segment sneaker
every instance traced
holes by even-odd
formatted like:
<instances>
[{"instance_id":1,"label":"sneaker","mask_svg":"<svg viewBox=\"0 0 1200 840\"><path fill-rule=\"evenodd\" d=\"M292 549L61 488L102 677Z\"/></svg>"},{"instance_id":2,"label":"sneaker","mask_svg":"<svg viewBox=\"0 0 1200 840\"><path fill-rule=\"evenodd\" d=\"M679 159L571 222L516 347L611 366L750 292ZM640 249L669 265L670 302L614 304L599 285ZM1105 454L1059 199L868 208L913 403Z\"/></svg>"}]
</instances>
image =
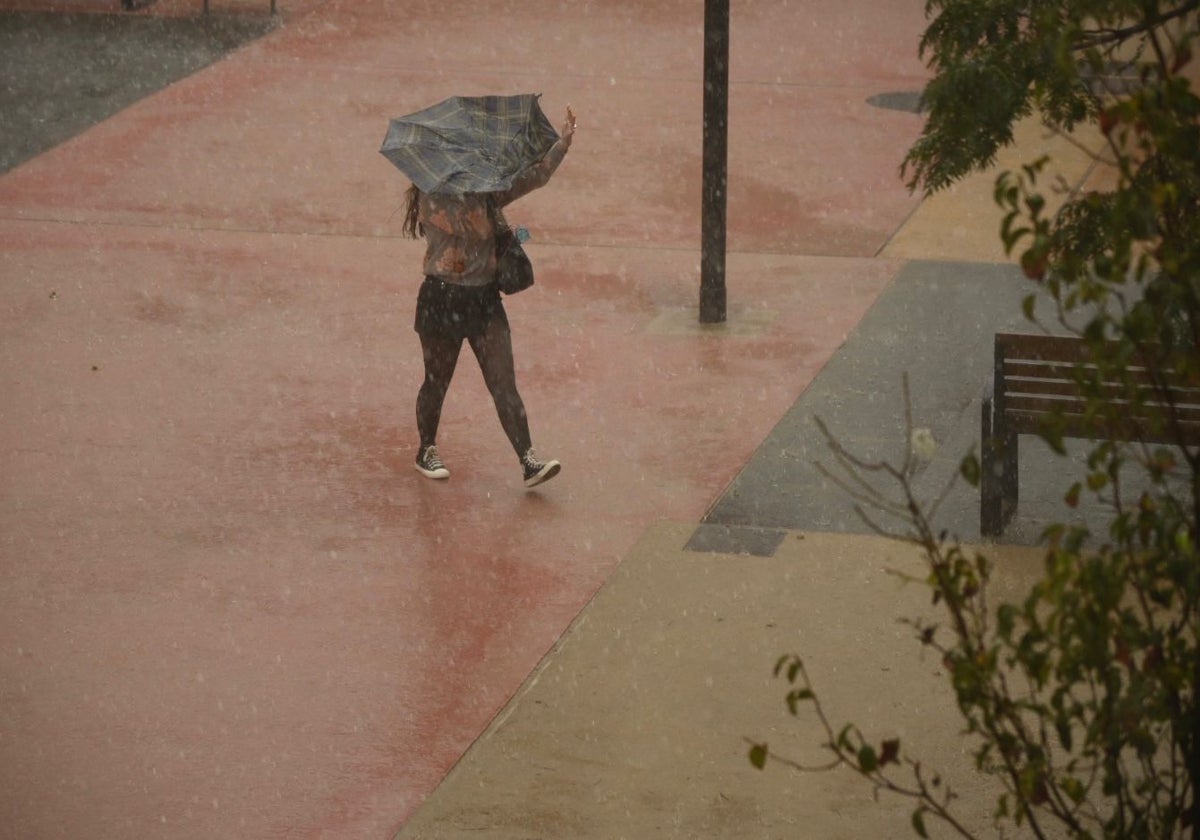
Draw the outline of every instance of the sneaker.
<instances>
[{"instance_id":1,"label":"sneaker","mask_svg":"<svg viewBox=\"0 0 1200 840\"><path fill-rule=\"evenodd\" d=\"M561 464L555 459L544 463L537 460L531 447L521 459L524 472L524 483L527 488L536 486L554 477L561 470Z\"/></svg>"},{"instance_id":2,"label":"sneaker","mask_svg":"<svg viewBox=\"0 0 1200 840\"><path fill-rule=\"evenodd\" d=\"M418 451L415 468L425 476L432 479L448 479L450 474L441 460L436 446L430 445Z\"/></svg>"}]
</instances>

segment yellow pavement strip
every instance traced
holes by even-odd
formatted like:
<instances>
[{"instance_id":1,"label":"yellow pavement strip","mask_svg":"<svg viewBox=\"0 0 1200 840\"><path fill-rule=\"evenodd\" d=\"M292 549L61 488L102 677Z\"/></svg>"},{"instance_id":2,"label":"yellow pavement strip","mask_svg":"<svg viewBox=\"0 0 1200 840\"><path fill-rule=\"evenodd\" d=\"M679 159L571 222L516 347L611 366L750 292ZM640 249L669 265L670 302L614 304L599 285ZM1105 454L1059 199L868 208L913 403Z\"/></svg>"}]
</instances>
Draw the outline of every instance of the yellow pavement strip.
<instances>
[{"instance_id":1,"label":"yellow pavement strip","mask_svg":"<svg viewBox=\"0 0 1200 840\"><path fill-rule=\"evenodd\" d=\"M526 683L395 840L448 840L480 833L496 840L569 837L585 840L667 837L809 837L833 840L897 836L897 826L907 825L912 803L895 798L874 799L871 787L849 772L796 773L775 765L760 773L748 764L746 739L763 739L792 759L818 765L828 757L819 746L825 736L808 706L790 718L785 701L789 683L771 675L780 654L802 654L835 726L855 720L873 740L900 736L905 752L951 783L963 797L960 817L986 833L995 793L973 770L942 663L922 648L902 619L938 615L924 586L904 583L894 572L922 575L923 560L913 547L878 537L789 531L771 558L685 551L693 524L659 523L651 528ZM1009 601L1020 597L1041 569L1041 552L1032 549L988 546L998 563L992 594Z\"/></svg>"},{"instance_id":2,"label":"yellow pavement strip","mask_svg":"<svg viewBox=\"0 0 1200 840\"><path fill-rule=\"evenodd\" d=\"M1029 118L1016 127L1013 144L1000 152L994 165L987 171L970 176L951 187L925 199L881 251L880 257L903 259L926 259L973 262L1015 262L1018 255L1006 256L999 236L1003 213L993 200L996 177L1005 170L1014 170L1047 154L1051 162L1042 175L1050 212L1060 207L1068 191L1096 188L1102 184L1110 167L1097 163L1096 154L1103 146L1102 138L1094 128L1079 129L1070 137L1053 134L1035 118Z\"/></svg>"}]
</instances>

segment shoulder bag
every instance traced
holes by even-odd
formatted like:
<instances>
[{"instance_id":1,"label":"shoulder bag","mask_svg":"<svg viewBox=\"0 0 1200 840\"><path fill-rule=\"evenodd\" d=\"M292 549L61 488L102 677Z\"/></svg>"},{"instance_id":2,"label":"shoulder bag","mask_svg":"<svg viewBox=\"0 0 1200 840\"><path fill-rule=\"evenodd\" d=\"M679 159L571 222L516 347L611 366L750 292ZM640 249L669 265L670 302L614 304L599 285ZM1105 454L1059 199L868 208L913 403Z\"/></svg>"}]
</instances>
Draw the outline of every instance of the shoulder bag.
<instances>
[{"instance_id":1,"label":"shoulder bag","mask_svg":"<svg viewBox=\"0 0 1200 840\"><path fill-rule=\"evenodd\" d=\"M497 281L501 292L507 295L515 294L533 285L534 279L532 264L525 252L516 233L506 222L498 206L491 204L496 237Z\"/></svg>"}]
</instances>

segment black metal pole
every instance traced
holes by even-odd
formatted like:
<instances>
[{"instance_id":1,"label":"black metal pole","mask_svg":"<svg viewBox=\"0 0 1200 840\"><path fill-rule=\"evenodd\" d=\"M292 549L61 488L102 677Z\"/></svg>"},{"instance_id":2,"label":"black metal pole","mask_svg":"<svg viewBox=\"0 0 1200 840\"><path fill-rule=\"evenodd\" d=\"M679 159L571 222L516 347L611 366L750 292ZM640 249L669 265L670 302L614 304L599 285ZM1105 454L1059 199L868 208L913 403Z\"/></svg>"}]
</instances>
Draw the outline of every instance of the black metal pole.
<instances>
[{"instance_id":1,"label":"black metal pole","mask_svg":"<svg viewBox=\"0 0 1200 840\"><path fill-rule=\"evenodd\" d=\"M701 253L701 279L699 317L701 323L723 323L726 319L726 286L725 282L728 88L729 20L729 0L705 0L702 208Z\"/></svg>"}]
</instances>

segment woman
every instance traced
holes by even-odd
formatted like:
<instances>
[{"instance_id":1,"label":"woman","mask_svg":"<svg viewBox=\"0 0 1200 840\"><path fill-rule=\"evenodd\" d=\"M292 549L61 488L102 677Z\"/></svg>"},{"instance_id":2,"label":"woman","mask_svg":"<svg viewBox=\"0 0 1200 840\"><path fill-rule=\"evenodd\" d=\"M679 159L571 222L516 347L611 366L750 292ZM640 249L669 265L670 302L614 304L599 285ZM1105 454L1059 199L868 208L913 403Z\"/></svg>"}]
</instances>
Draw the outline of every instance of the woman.
<instances>
[{"instance_id":1,"label":"woman","mask_svg":"<svg viewBox=\"0 0 1200 840\"><path fill-rule=\"evenodd\" d=\"M496 281L496 227L505 223L500 208L547 183L570 147L575 129L575 117L569 108L558 140L542 159L517 175L510 189L499 193L453 195L425 194L414 185L408 191L403 233L412 238L423 236L427 243L424 265L425 278L418 295L415 324L422 346L425 376L417 397L416 413L420 441L415 468L428 478L445 479L450 475L439 455L436 440L442 407L465 338L470 345L494 401L503 428L522 464L525 487L533 487L555 476L562 466L555 460L540 462L534 455L524 406L516 385L510 329Z\"/></svg>"}]
</instances>

